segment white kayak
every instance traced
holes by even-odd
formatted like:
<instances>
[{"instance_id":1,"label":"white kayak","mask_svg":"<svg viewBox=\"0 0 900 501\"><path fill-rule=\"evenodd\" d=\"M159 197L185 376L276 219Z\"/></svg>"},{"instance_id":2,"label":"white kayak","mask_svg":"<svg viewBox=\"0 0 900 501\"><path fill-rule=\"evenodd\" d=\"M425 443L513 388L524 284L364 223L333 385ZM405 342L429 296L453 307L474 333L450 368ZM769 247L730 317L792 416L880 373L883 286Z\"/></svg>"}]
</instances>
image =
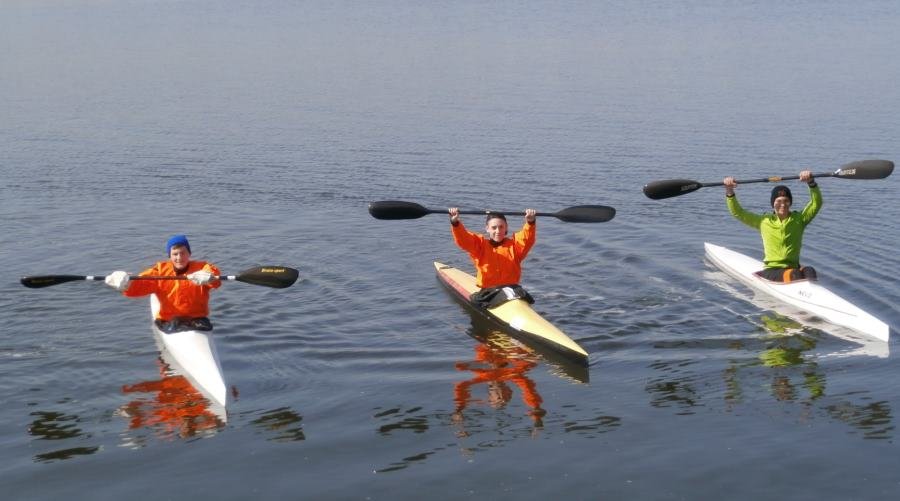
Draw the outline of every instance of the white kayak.
<instances>
[{"instance_id":1,"label":"white kayak","mask_svg":"<svg viewBox=\"0 0 900 501\"><path fill-rule=\"evenodd\" d=\"M173 369L187 378L194 387L214 403L225 406L227 397L227 388L223 377L223 373L215 345L212 338L212 330L177 330L173 332L166 332L159 327L156 322L151 321L152 329L161 347L167 353L166 360L175 363ZM155 319L160 306L156 294L151 294L151 318Z\"/></svg>"},{"instance_id":2,"label":"white kayak","mask_svg":"<svg viewBox=\"0 0 900 501\"><path fill-rule=\"evenodd\" d=\"M717 245L705 243L705 252L708 259L717 267L729 275L756 290L762 292L794 307L818 317L832 324L840 326L882 341L888 341L890 329L888 325L820 285L817 281L801 280L788 283L773 282L760 277L755 273L764 267L763 263L747 256Z\"/></svg>"}]
</instances>

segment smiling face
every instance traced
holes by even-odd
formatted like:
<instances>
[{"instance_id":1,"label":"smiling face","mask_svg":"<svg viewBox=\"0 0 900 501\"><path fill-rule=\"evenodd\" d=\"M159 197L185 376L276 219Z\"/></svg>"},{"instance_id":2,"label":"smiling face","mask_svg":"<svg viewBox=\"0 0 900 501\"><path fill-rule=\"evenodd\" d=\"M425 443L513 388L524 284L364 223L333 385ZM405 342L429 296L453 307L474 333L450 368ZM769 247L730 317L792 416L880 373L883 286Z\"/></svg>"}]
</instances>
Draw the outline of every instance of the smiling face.
<instances>
[{"instance_id":1,"label":"smiling face","mask_svg":"<svg viewBox=\"0 0 900 501\"><path fill-rule=\"evenodd\" d=\"M508 228L506 220L500 217L496 217L487 220L485 228L485 231L490 239L495 242L502 242L506 237Z\"/></svg>"},{"instance_id":2,"label":"smiling face","mask_svg":"<svg viewBox=\"0 0 900 501\"><path fill-rule=\"evenodd\" d=\"M791 200L786 196L782 196L775 198L773 204L774 212L780 219L784 219L790 214Z\"/></svg>"},{"instance_id":3,"label":"smiling face","mask_svg":"<svg viewBox=\"0 0 900 501\"><path fill-rule=\"evenodd\" d=\"M188 267L190 256L191 255L187 247L180 245L175 245L170 250L170 260L177 271L183 271Z\"/></svg>"}]
</instances>

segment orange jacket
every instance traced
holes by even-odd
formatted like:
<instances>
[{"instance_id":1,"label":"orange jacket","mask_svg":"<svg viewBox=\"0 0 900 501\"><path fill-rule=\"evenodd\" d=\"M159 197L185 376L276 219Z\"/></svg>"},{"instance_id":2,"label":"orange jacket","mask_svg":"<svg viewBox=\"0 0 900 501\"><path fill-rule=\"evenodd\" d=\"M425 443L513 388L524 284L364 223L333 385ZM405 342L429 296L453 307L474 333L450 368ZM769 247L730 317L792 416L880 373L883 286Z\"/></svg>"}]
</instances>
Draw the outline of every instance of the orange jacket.
<instances>
[{"instance_id":1,"label":"orange jacket","mask_svg":"<svg viewBox=\"0 0 900 501\"><path fill-rule=\"evenodd\" d=\"M480 288L485 288L504 285L519 284L521 276L521 264L536 241L536 223L525 222L521 230L498 245L493 245L491 240L482 235L470 232L464 226L460 220L456 225L451 224L451 229L454 240L458 246L469 254L477 270L476 283Z\"/></svg>"},{"instance_id":2,"label":"orange jacket","mask_svg":"<svg viewBox=\"0 0 900 501\"><path fill-rule=\"evenodd\" d=\"M186 317L190 318L205 317L209 316L209 290L222 286L220 281L214 281L207 285L198 286L187 280L132 280L123 294L129 297L139 297L155 293L160 302L160 308L157 318L165 321L169 321L176 317ZM177 276L174 266L170 261L161 261L139 274L143 276ZM215 266L203 261L190 261L186 271L179 275L185 275L202 270L208 271L215 275L220 275L219 269Z\"/></svg>"}]
</instances>

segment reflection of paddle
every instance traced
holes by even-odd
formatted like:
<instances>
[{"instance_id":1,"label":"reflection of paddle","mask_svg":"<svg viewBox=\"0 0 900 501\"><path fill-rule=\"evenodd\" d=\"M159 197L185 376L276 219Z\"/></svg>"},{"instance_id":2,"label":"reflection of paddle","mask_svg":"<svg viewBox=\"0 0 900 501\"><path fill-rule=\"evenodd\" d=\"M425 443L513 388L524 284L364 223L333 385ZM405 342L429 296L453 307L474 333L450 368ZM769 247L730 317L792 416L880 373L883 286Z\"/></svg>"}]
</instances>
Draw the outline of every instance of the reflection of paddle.
<instances>
[{"instance_id":1,"label":"reflection of paddle","mask_svg":"<svg viewBox=\"0 0 900 501\"><path fill-rule=\"evenodd\" d=\"M285 288L290 286L297 280L299 273L296 269L280 266L263 266L247 269L237 275L224 275L213 277L218 280L232 280L262 286L274 288ZM106 276L60 275L47 275L45 276L27 276L20 279L23 286L31 288L41 288L74 281L103 281ZM135 276L128 277L132 280L187 280L186 276Z\"/></svg>"},{"instance_id":2,"label":"reflection of paddle","mask_svg":"<svg viewBox=\"0 0 900 501\"><path fill-rule=\"evenodd\" d=\"M377 201L369 204L368 210L373 217L384 220L417 219L429 214L448 214L448 209L430 209L414 202L400 201ZM590 223L605 222L614 218L616 212L613 207L598 205L583 205L566 208L555 213L537 212L535 216L547 216L557 218L564 222L581 223ZM524 211L470 210L460 210L458 214L483 215L492 213L515 214L520 214Z\"/></svg>"},{"instance_id":3,"label":"reflection of paddle","mask_svg":"<svg viewBox=\"0 0 900 501\"><path fill-rule=\"evenodd\" d=\"M833 172L813 174L814 178L833 177L848 179L882 179L888 177L894 169L894 163L886 160L864 160L846 164ZM697 190L703 187L722 186L724 182L701 183L697 181L682 179L653 181L643 187L644 194L649 198L657 200L683 195ZM799 176L788 176L782 177L775 176L766 178L736 181L737 184L772 182L799 179Z\"/></svg>"}]
</instances>

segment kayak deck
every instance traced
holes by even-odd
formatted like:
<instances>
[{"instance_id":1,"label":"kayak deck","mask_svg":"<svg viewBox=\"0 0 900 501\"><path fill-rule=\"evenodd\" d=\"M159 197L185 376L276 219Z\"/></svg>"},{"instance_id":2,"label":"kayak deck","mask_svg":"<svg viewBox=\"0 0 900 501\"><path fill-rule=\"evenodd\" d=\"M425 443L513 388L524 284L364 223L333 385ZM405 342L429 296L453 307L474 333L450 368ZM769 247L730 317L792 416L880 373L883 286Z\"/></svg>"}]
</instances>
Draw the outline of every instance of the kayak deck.
<instances>
[{"instance_id":1,"label":"kayak deck","mask_svg":"<svg viewBox=\"0 0 900 501\"><path fill-rule=\"evenodd\" d=\"M528 302L520 299L510 300L497 307L485 309L475 306L469 299L471 294L480 290L475 284L475 277L454 267L438 262L434 262L438 278L456 297L476 312L500 326L511 335L525 342L536 342L566 357L583 365L587 365L589 356L587 352L564 333L533 310Z\"/></svg>"},{"instance_id":2,"label":"kayak deck","mask_svg":"<svg viewBox=\"0 0 900 501\"><path fill-rule=\"evenodd\" d=\"M160 329L154 320L151 324L155 336L168 361L175 363L173 369L185 376L196 389L215 403L225 406L227 398L227 389L217 351L212 338L212 331L190 330L180 330L173 332L167 332ZM155 318L159 308L159 302L155 295L151 295L151 306L152 318Z\"/></svg>"},{"instance_id":3,"label":"kayak deck","mask_svg":"<svg viewBox=\"0 0 900 501\"><path fill-rule=\"evenodd\" d=\"M787 283L773 282L760 277L755 273L765 267L762 262L721 246L705 243L705 253L710 262L720 269L753 289L764 293L799 309L821 318L832 324L840 326L882 341L888 341L890 329L888 325L827 289L815 281L803 280Z\"/></svg>"}]
</instances>

